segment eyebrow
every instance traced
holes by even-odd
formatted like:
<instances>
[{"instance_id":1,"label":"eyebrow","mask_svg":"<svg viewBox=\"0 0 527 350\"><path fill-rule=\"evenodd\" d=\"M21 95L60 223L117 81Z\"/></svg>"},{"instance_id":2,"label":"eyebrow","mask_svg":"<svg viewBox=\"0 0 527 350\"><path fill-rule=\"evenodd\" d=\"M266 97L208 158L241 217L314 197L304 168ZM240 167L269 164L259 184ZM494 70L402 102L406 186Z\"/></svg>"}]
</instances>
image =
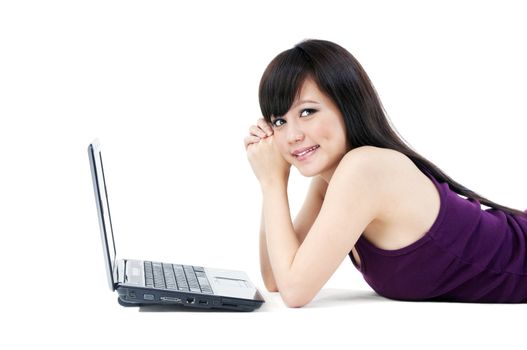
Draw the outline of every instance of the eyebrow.
<instances>
[{"instance_id":1,"label":"eyebrow","mask_svg":"<svg viewBox=\"0 0 527 350\"><path fill-rule=\"evenodd\" d=\"M313 103L318 104L318 102L313 100L302 100L300 101L299 101L292 106L291 109L294 108L299 105L305 103Z\"/></svg>"}]
</instances>

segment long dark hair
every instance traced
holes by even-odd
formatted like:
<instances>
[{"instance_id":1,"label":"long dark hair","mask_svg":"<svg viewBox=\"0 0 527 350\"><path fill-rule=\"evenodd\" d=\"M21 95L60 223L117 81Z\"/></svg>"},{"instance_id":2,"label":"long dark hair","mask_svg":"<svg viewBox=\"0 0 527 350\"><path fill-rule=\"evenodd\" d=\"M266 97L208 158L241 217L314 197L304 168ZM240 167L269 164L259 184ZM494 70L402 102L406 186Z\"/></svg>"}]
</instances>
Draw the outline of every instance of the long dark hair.
<instances>
[{"instance_id":1,"label":"long dark hair","mask_svg":"<svg viewBox=\"0 0 527 350\"><path fill-rule=\"evenodd\" d=\"M426 168L439 182L446 182L453 191L463 196L476 200L481 204L515 215L527 216L526 212L497 204L456 182L438 167L412 149L392 127L374 87L360 63L347 50L332 42L321 40L305 40L275 57L267 67L261 79L259 89L259 101L261 110L265 120L270 123L272 116L283 116L289 110L306 78L311 77L316 83L321 91L336 104L344 118L347 140L351 149L367 145L391 149L401 152L411 159L413 163L421 169Z\"/></svg>"}]
</instances>

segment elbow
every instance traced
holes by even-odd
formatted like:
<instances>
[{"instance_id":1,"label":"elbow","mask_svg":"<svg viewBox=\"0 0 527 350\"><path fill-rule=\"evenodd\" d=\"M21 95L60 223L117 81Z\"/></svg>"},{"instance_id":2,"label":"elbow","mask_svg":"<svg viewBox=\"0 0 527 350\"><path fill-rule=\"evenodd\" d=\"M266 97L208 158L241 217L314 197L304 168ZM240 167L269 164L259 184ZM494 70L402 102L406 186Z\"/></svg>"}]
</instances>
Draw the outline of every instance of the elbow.
<instances>
[{"instance_id":1,"label":"elbow","mask_svg":"<svg viewBox=\"0 0 527 350\"><path fill-rule=\"evenodd\" d=\"M308 304L311 300L301 296L289 296L291 295L286 296L282 294L282 298L284 302L285 305L289 308L301 308Z\"/></svg>"},{"instance_id":2,"label":"elbow","mask_svg":"<svg viewBox=\"0 0 527 350\"><path fill-rule=\"evenodd\" d=\"M294 301L284 301L286 306L289 308L300 308L304 307L307 303L297 301L293 300Z\"/></svg>"},{"instance_id":3,"label":"elbow","mask_svg":"<svg viewBox=\"0 0 527 350\"><path fill-rule=\"evenodd\" d=\"M312 293L307 293L305 289L293 288L289 287L284 292L281 288L280 293L285 305L290 308L299 308L303 307L309 303L313 298Z\"/></svg>"}]
</instances>

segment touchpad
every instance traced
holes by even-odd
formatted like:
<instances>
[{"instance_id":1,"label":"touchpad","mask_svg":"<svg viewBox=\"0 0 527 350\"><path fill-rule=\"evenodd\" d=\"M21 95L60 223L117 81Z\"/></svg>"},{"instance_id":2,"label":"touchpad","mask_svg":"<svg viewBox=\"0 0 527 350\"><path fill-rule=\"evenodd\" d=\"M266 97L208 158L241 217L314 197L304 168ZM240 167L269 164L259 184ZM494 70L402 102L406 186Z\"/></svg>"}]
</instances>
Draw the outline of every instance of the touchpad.
<instances>
[{"instance_id":1,"label":"touchpad","mask_svg":"<svg viewBox=\"0 0 527 350\"><path fill-rule=\"evenodd\" d=\"M248 287L248 283L244 280L221 277L216 276L215 278L215 282L219 285L226 287Z\"/></svg>"}]
</instances>

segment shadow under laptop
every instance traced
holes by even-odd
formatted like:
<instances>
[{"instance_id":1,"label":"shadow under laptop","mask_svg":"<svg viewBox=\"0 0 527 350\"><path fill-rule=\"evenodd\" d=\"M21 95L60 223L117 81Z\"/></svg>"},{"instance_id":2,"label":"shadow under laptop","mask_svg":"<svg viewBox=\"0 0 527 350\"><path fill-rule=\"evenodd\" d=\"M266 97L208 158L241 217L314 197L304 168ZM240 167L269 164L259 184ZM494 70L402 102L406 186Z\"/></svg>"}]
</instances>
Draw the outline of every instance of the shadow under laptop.
<instances>
[{"instance_id":1,"label":"shadow under laptop","mask_svg":"<svg viewBox=\"0 0 527 350\"><path fill-rule=\"evenodd\" d=\"M140 312L176 312L205 313L232 313L249 312L247 311L239 311L224 309L217 309L213 308L209 309L194 308L177 305L164 305L160 304L158 305L147 305L138 307ZM258 311L258 309L254 311Z\"/></svg>"},{"instance_id":2,"label":"shadow under laptop","mask_svg":"<svg viewBox=\"0 0 527 350\"><path fill-rule=\"evenodd\" d=\"M355 304L386 302L390 302L390 300L379 295L373 291L363 290L338 289L332 288L327 288L321 290L317 295L310 303L303 307L304 309L315 308L323 308L344 307ZM181 306L182 305L145 305L138 307L140 312L185 312L198 313L202 312L207 313L211 312L215 313L219 312L224 313L239 313L245 311L239 311L224 309L204 309ZM266 302L259 308L251 312L268 312L277 311L280 309L287 308L283 302L279 293L267 293L263 293Z\"/></svg>"}]
</instances>

